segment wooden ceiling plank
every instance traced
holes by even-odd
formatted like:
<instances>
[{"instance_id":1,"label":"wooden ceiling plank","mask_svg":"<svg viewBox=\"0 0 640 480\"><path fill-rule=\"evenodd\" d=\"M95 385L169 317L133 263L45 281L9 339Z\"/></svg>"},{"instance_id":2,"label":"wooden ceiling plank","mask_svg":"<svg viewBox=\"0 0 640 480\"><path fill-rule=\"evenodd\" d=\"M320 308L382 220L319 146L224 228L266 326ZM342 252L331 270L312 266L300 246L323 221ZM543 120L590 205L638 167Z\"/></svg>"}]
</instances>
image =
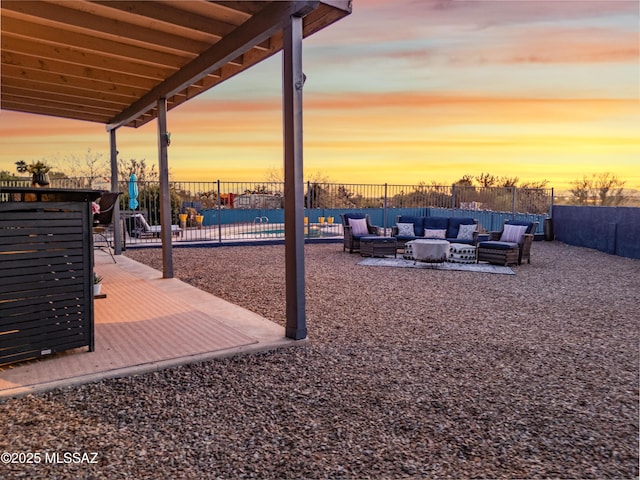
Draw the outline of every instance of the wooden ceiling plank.
<instances>
[{"instance_id":1,"label":"wooden ceiling plank","mask_svg":"<svg viewBox=\"0 0 640 480\"><path fill-rule=\"evenodd\" d=\"M97 115L91 112L81 112L74 110L61 110L49 108L45 108L36 106L29 110L22 108L21 104L17 104L5 103L3 100L3 109L27 113L78 120L102 123L106 123L109 117L108 115Z\"/></svg>"},{"instance_id":2,"label":"wooden ceiling plank","mask_svg":"<svg viewBox=\"0 0 640 480\"><path fill-rule=\"evenodd\" d=\"M34 41L41 41L65 47L72 45L86 53L97 53L101 55L124 59L150 65L170 66L179 69L196 55L180 56L151 50L118 42L102 39L89 35L63 31L58 29L41 25L35 25L26 21L3 16L2 21L2 30L10 33L16 36Z\"/></svg>"},{"instance_id":3,"label":"wooden ceiling plank","mask_svg":"<svg viewBox=\"0 0 640 480\"><path fill-rule=\"evenodd\" d=\"M84 67L79 65L48 59L44 59L32 56L21 56L17 54L3 50L1 54L2 64L8 66L16 66L32 72L47 72L53 74L63 75L65 77L74 77L84 79L90 79L98 81L116 84L121 88L129 86L147 90L158 84L159 80L148 79L131 75L94 68L88 66Z\"/></svg>"},{"instance_id":4,"label":"wooden ceiling plank","mask_svg":"<svg viewBox=\"0 0 640 480\"><path fill-rule=\"evenodd\" d=\"M70 103L65 103L42 100L43 99L34 99L22 97L10 97L9 102L10 103L12 99L20 99L20 103L28 107L35 108L40 107L52 109L57 109L65 111L81 111L86 113L91 112L95 113L96 115L111 116L118 111L116 108L100 108L86 104Z\"/></svg>"},{"instance_id":5,"label":"wooden ceiling plank","mask_svg":"<svg viewBox=\"0 0 640 480\"><path fill-rule=\"evenodd\" d=\"M317 6L317 2L274 2L264 9L259 16L252 17L231 33L170 77L164 82L150 91L124 111L109 122L108 129L116 128L127 123L133 118L145 112L161 98L167 98L219 68L246 51L254 45L262 42L282 28L292 15L305 13Z\"/></svg>"},{"instance_id":6,"label":"wooden ceiling plank","mask_svg":"<svg viewBox=\"0 0 640 480\"><path fill-rule=\"evenodd\" d=\"M192 0L188 1L180 1L180 9L204 16L215 18L226 23L238 26L253 16L253 12L248 12L244 9L231 9L221 5L221 2L205 0ZM158 0L162 3L167 4L176 4L175 0ZM265 8L272 2L264 1L260 1L261 8ZM252 3L257 2L246 2L248 7Z\"/></svg>"},{"instance_id":7,"label":"wooden ceiling plank","mask_svg":"<svg viewBox=\"0 0 640 480\"><path fill-rule=\"evenodd\" d=\"M103 55L98 52L91 55L70 46L55 45L17 37L3 31L0 48L2 52L19 53L43 59L52 59L73 64L110 71L119 72L127 75L150 79L161 80L177 70L177 68L165 67L157 65L153 66L145 65L138 62L132 62Z\"/></svg>"},{"instance_id":8,"label":"wooden ceiling plank","mask_svg":"<svg viewBox=\"0 0 640 480\"><path fill-rule=\"evenodd\" d=\"M36 19L44 25L61 28L67 31L81 33L108 40L131 44L154 50L163 50L170 53L176 52L180 54L201 52L209 46L210 42L200 41L178 36L167 31L155 30L144 26L129 23L123 20L111 18L107 16L87 12L59 4L44 3L40 1L28 0L3 0L3 9L28 16L33 21L37 23ZM70 7L83 5L85 3L76 1L66 4ZM123 15L123 19L130 18Z\"/></svg>"},{"instance_id":9,"label":"wooden ceiling plank","mask_svg":"<svg viewBox=\"0 0 640 480\"><path fill-rule=\"evenodd\" d=\"M44 92L12 85L3 84L0 90L1 94L8 97L30 99L37 101L50 101L59 103L74 104L80 104L84 103L88 106L104 109L110 109L119 110L126 106L128 102L118 101L112 101L92 98L72 96L58 93Z\"/></svg>"},{"instance_id":10,"label":"wooden ceiling plank","mask_svg":"<svg viewBox=\"0 0 640 480\"><path fill-rule=\"evenodd\" d=\"M216 1L215 4L220 7L224 7L226 9L237 12L241 12L249 16L252 16L259 13L263 9L265 8L265 1L242 1Z\"/></svg>"},{"instance_id":11,"label":"wooden ceiling plank","mask_svg":"<svg viewBox=\"0 0 640 480\"><path fill-rule=\"evenodd\" d=\"M143 1L100 0L93 3L135 14L140 16L148 21L154 20L159 22L163 22L163 27L167 25L180 29L185 36L193 35L194 31L203 33L212 40L218 40L232 31L237 25L231 24L217 19L196 14L187 10L180 8L181 2L174 2L171 5L158 2Z\"/></svg>"},{"instance_id":12,"label":"wooden ceiling plank","mask_svg":"<svg viewBox=\"0 0 640 480\"><path fill-rule=\"evenodd\" d=\"M144 89L116 84L108 81L76 77L69 75L40 71L36 71L10 65L3 65L3 77L12 78L17 78L44 83L51 85L68 85L80 89L91 91L109 91L113 93L135 98L139 98L147 91Z\"/></svg>"},{"instance_id":13,"label":"wooden ceiling plank","mask_svg":"<svg viewBox=\"0 0 640 480\"><path fill-rule=\"evenodd\" d=\"M50 94L59 94L77 98L92 98L119 103L127 105L136 100L137 97L133 97L129 95L124 95L109 91L100 91L80 89L72 85L65 85L45 83L38 81L29 80L21 77L11 77L3 73L3 85L26 88L33 90L33 92L41 92L45 95Z\"/></svg>"}]
</instances>

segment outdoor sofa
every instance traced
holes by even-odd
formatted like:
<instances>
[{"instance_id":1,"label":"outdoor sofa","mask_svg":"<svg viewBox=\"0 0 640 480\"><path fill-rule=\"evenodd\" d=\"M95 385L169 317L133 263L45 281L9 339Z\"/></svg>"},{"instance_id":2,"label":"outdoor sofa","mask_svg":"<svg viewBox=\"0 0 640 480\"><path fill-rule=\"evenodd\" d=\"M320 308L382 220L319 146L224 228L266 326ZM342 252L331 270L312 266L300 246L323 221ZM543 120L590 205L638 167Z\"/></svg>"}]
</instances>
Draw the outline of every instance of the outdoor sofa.
<instances>
[{"instance_id":1,"label":"outdoor sofa","mask_svg":"<svg viewBox=\"0 0 640 480\"><path fill-rule=\"evenodd\" d=\"M398 248L404 248L405 243L414 240L427 238L447 240L451 243L461 243L465 244L476 245L479 239L484 239L478 231L478 220L468 217L415 216L399 215L396 219L396 225L392 227L392 234L396 239Z\"/></svg>"}]
</instances>

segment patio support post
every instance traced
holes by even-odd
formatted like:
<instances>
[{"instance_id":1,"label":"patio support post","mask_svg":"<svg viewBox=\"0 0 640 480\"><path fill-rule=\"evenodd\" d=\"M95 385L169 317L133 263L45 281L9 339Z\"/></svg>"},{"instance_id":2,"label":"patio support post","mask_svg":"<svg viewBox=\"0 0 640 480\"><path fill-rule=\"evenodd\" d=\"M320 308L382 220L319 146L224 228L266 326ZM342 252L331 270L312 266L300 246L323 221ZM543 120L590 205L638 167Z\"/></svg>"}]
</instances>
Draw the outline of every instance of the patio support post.
<instances>
[{"instance_id":1,"label":"patio support post","mask_svg":"<svg viewBox=\"0 0 640 480\"><path fill-rule=\"evenodd\" d=\"M302 17L292 16L283 31L283 88L284 170L285 182L284 186L285 208L285 267L286 289L286 321L285 336L294 339L304 339L307 335L305 305L304 238L304 202L303 157L302 104L302 91L304 80L302 69Z\"/></svg>"},{"instance_id":2,"label":"patio support post","mask_svg":"<svg viewBox=\"0 0 640 480\"><path fill-rule=\"evenodd\" d=\"M386 182L384 185L384 190L383 211L383 220L384 234L386 237L387 233L387 218L388 196L388 186Z\"/></svg>"},{"instance_id":3,"label":"patio support post","mask_svg":"<svg viewBox=\"0 0 640 480\"><path fill-rule=\"evenodd\" d=\"M218 243L222 243L221 219L221 184L219 178L217 181L217 208L218 230Z\"/></svg>"},{"instance_id":4,"label":"patio support post","mask_svg":"<svg viewBox=\"0 0 640 480\"><path fill-rule=\"evenodd\" d=\"M161 233L163 265L163 278L173 278L173 272L171 226L171 201L168 176L168 153L167 148L169 144L169 139L167 129L167 105L166 98L160 98L157 103L159 166L160 194L160 211Z\"/></svg>"},{"instance_id":5,"label":"patio support post","mask_svg":"<svg viewBox=\"0 0 640 480\"><path fill-rule=\"evenodd\" d=\"M117 153L118 155L116 140L116 129L112 129L109 131L110 139L110 165L111 175L110 179L111 183L111 191L115 193L119 192L118 176ZM119 206L119 201L117 201L114 206L113 214L114 240L114 254L119 256L122 252L122 242Z\"/></svg>"}]
</instances>

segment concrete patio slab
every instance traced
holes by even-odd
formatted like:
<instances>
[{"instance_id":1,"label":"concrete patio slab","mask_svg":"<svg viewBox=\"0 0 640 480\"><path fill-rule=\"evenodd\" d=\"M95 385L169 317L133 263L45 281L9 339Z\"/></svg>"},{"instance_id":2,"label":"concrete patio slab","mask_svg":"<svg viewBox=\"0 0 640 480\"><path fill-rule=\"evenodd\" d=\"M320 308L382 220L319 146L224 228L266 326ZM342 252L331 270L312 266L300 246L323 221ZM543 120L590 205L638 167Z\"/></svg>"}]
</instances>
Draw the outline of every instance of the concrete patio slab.
<instances>
[{"instance_id":1,"label":"concrete patio slab","mask_svg":"<svg viewBox=\"0 0 640 480\"><path fill-rule=\"evenodd\" d=\"M95 352L88 352L85 347L26 362L0 367L0 398L17 396L96 381L107 378L133 375L183 364L243 353L262 351L302 343L285 337L284 328L256 314L189 285L177 279L163 279L161 272L122 256L118 256L116 265L105 252L95 251L95 269L103 278L103 291L107 298L95 299Z\"/></svg>"}]
</instances>

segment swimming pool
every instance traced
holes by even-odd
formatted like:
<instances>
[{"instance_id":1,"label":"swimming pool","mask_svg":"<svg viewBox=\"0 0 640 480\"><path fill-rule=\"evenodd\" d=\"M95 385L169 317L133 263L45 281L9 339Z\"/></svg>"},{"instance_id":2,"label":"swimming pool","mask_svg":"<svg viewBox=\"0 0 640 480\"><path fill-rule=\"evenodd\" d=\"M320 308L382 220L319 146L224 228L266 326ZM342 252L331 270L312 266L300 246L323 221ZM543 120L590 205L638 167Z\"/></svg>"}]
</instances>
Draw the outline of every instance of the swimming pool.
<instances>
[{"instance_id":1,"label":"swimming pool","mask_svg":"<svg viewBox=\"0 0 640 480\"><path fill-rule=\"evenodd\" d=\"M285 232L284 228L260 229L256 228L256 229L239 233L239 235L247 237L258 237L263 236L284 237ZM333 237L342 235L337 228L321 228L312 226L310 230L306 226L304 230L304 235L311 237Z\"/></svg>"}]
</instances>

